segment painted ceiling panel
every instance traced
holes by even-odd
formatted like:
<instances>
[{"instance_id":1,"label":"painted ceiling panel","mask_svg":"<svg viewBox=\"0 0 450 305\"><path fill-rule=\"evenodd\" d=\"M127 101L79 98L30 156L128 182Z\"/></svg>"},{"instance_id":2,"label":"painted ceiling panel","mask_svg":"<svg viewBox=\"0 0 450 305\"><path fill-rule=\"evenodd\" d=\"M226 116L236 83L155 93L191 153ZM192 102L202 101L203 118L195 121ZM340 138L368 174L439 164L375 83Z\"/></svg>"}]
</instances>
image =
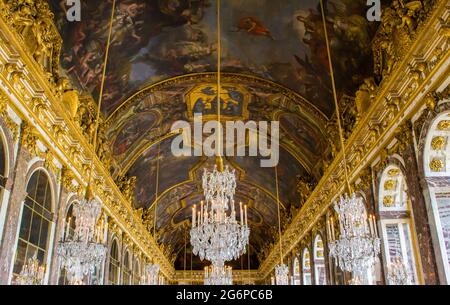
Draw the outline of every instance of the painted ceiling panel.
<instances>
[{"instance_id":1,"label":"painted ceiling panel","mask_svg":"<svg viewBox=\"0 0 450 305\"><path fill-rule=\"evenodd\" d=\"M214 87L217 76L217 2L212 0L117 0L101 110L107 119L107 135L112 147L114 175L136 176L135 207L144 209L143 218L150 232L153 230L157 169L159 159L158 199L156 205L156 223L157 239L166 254L174 258L177 269L184 263L186 236L192 205L201 199L200 179L203 167L212 168L215 159L202 157L173 157L170 148L172 138L168 136L172 122L185 119L191 123L195 109L206 115L214 114ZM221 64L225 103L238 105L226 107L227 120L280 121L280 162L278 167L280 198L284 211L300 204L296 178L310 174L318 181L323 170L323 163L331 154L330 141L326 128L335 110L324 30L326 26L332 51L332 64L337 87L337 99L344 94L352 95L373 69L370 42L379 23L365 20L366 0L324 0L325 26L318 0L223 0L221 4ZM65 15L65 0L51 1L64 43L61 61L62 70L80 91L98 100L112 4L111 0L83 0L81 22L68 22ZM249 204L251 266L257 267L259 251L276 236L278 223L274 168L260 168L260 157L227 157L225 162L237 170L239 179L235 199ZM236 269L245 262L236 261L231 263ZM193 256L194 269L202 264Z\"/></svg>"},{"instance_id":2,"label":"painted ceiling panel","mask_svg":"<svg viewBox=\"0 0 450 305\"><path fill-rule=\"evenodd\" d=\"M118 0L113 25L112 41L106 76L102 110L107 115L111 113L134 92L156 82L187 73L217 71L217 38L216 1L203 0ZM226 72L238 72L250 74L274 81L301 94L327 115L331 115L334 109L322 19L317 0L234 0L221 2L222 69ZM63 11L65 1L53 2L57 22L64 40L64 50L61 62L65 71L81 90L91 93L96 99L98 95L111 10L111 1L82 1L82 20L78 22L68 22ZM370 70L371 58L369 43L376 27L365 20L366 1L336 0L324 1L337 84L339 93L353 92Z\"/></svg>"}]
</instances>

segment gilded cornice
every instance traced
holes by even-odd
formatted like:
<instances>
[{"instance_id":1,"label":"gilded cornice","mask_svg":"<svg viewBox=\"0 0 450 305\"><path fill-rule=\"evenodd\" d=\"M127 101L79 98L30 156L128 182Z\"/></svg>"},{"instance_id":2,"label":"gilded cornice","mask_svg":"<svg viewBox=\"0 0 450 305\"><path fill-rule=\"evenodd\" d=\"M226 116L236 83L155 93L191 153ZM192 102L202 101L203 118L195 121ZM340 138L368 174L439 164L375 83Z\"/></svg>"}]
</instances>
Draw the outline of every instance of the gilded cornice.
<instances>
[{"instance_id":1,"label":"gilded cornice","mask_svg":"<svg viewBox=\"0 0 450 305\"><path fill-rule=\"evenodd\" d=\"M38 138L50 151L53 157L58 159L62 165L73 172L74 178L82 187L87 185L86 177L93 159L94 192L102 202L107 213L131 238L140 248L145 255L151 257L160 264L162 273L168 278L172 277L174 269L171 263L166 259L156 243L148 234L141 220L118 188L106 168L93 151L92 147L68 113L61 99L61 95L48 75L23 45L21 38L9 24L3 19L5 15L3 2L1 2L2 16L0 20L0 78L1 92L0 107L3 101L23 120L21 142L30 152L35 152L35 143ZM5 115L5 110L0 114ZM12 128L13 134L16 129Z\"/></svg>"},{"instance_id":2,"label":"gilded cornice","mask_svg":"<svg viewBox=\"0 0 450 305\"><path fill-rule=\"evenodd\" d=\"M431 90L431 83L436 87L446 79L450 73L450 58L448 37L442 34L442 29L447 27L450 13L449 1L445 0L437 3L429 17L420 27L420 31L415 36L415 41L408 45L404 55L395 66L394 70L382 82L379 87L370 107L360 119L352 134L346 141L347 161L350 179L354 180L360 170L369 165L373 160L394 137L399 135L397 128L404 120L409 118L426 103L425 95ZM345 188L342 153L339 153L331 164L306 202L282 236L283 254L288 254L304 237L330 206L332 201ZM276 246L261 265L259 271L262 278L266 278L274 268L279 261L279 252Z\"/></svg>"}]
</instances>

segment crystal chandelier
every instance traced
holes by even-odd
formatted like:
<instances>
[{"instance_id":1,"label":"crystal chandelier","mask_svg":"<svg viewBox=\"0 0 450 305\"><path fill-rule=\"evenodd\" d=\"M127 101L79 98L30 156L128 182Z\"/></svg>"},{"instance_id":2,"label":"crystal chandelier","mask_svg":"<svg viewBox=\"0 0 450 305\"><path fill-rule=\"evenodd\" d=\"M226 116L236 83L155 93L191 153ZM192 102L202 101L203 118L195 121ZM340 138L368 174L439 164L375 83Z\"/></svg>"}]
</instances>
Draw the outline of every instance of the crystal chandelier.
<instances>
[{"instance_id":1,"label":"crystal chandelier","mask_svg":"<svg viewBox=\"0 0 450 305\"><path fill-rule=\"evenodd\" d=\"M73 205L73 212L75 219L75 228L73 236L69 236L70 220L67 226L65 239L59 245L57 252L61 262L61 266L66 270L68 279L70 284L75 285L83 284L84 277L95 272L99 268L106 256L107 248L104 243L101 225L96 226L101 213L101 207L97 200L93 199L91 200L85 199L79 203Z\"/></svg>"},{"instance_id":2,"label":"crystal chandelier","mask_svg":"<svg viewBox=\"0 0 450 305\"><path fill-rule=\"evenodd\" d=\"M274 282L278 285L289 285L289 275L288 267L287 265L283 263L282 245L281 234L281 223L279 194L278 173L277 167L276 166L274 170L275 172L275 185L276 191L277 209L278 223L279 245L280 260L280 264L276 265L275 268L275 277Z\"/></svg>"},{"instance_id":3,"label":"crystal chandelier","mask_svg":"<svg viewBox=\"0 0 450 305\"><path fill-rule=\"evenodd\" d=\"M158 285L159 283L159 274L160 266L157 264L147 264L145 267L145 278L147 278L143 281L148 285Z\"/></svg>"},{"instance_id":4,"label":"crystal chandelier","mask_svg":"<svg viewBox=\"0 0 450 305\"><path fill-rule=\"evenodd\" d=\"M360 278L374 262L374 260L380 251L380 240L377 236L376 224L373 216L368 217L366 211L363 201L353 193L349 198L347 194L340 198L340 202L335 204L334 208L339 217L340 233L339 239L335 241L334 228L334 224L332 220L328 222L330 235L330 255L337 260L337 265L344 271L352 272L354 277Z\"/></svg>"},{"instance_id":5,"label":"crystal chandelier","mask_svg":"<svg viewBox=\"0 0 450 305\"><path fill-rule=\"evenodd\" d=\"M218 266L213 264L204 268L204 284L207 285L232 285L232 267L226 266Z\"/></svg>"},{"instance_id":6,"label":"crystal chandelier","mask_svg":"<svg viewBox=\"0 0 450 305\"><path fill-rule=\"evenodd\" d=\"M16 279L16 284L21 285L43 285L44 283L45 270L46 270L45 266L41 266L36 254L33 257L29 258L27 263L23 265L22 269L20 273Z\"/></svg>"},{"instance_id":7,"label":"crystal chandelier","mask_svg":"<svg viewBox=\"0 0 450 305\"><path fill-rule=\"evenodd\" d=\"M247 220L247 206L243 206L240 202L240 221L237 220L235 206L233 198L235 192L236 184L234 170L230 172L227 166L223 171L215 165L214 170L210 173L204 168L203 183L204 194L206 201L200 203L200 212L194 204L192 212L192 227L190 233L194 256L198 254L201 260L206 259L218 266L223 266L226 261L236 259L246 251L250 232Z\"/></svg>"},{"instance_id":8,"label":"crystal chandelier","mask_svg":"<svg viewBox=\"0 0 450 305\"><path fill-rule=\"evenodd\" d=\"M388 269L388 280L390 285L408 285L409 283L409 277L407 268L403 261L403 260L400 256L396 256L390 265Z\"/></svg>"},{"instance_id":9,"label":"crystal chandelier","mask_svg":"<svg viewBox=\"0 0 450 305\"><path fill-rule=\"evenodd\" d=\"M280 264L275 267L275 277L276 285L289 285L289 283L288 266L285 264Z\"/></svg>"}]
</instances>

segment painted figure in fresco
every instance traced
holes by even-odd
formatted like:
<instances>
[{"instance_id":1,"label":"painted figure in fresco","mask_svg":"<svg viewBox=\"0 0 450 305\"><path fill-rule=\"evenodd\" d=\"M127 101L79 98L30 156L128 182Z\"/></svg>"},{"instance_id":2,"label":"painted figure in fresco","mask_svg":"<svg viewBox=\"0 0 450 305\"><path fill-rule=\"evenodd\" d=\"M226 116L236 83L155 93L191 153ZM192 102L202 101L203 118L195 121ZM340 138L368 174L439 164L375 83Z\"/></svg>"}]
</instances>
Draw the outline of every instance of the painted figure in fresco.
<instances>
[{"instance_id":1,"label":"painted figure in fresco","mask_svg":"<svg viewBox=\"0 0 450 305\"><path fill-rule=\"evenodd\" d=\"M241 30L245 31L250 34L256 36L262 36L267 37L273 40L274 40L268 28L264 26L262 22L253 17L244 17L239 20L237 26L237 32L241 31Z\"/></svg>"},{"instance_id":2,"label":"painted figure in fresco","mask_svg":"<svg viewBox=\"0 0 450 305\"><path fill-rule=\"evenodd\" d=\"M237 116L242 115L242 111L243 107L244 97L236 88L229 86L223 86L222 88L220 101L221 113L222 115ZM192 110L193 114L196 113L201 113L204 115L215 115L217 112L217 90L210 86L206 86L208 87L202 88L195 98L195 102Z\"/></svg>"}]
</instances>

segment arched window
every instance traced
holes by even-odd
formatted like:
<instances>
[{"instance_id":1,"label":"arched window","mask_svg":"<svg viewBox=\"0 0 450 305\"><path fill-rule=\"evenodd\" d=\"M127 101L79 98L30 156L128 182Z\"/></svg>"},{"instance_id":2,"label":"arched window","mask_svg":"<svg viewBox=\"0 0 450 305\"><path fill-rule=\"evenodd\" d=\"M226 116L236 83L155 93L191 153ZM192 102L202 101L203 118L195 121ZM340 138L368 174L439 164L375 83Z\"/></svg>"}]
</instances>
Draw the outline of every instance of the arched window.
<instances>
[{"instance_id":1,"label":"arched window","mask_svg":"<svg viewBox=\"0 0 450 305\"><path fill-rule=\"evenodd\" d=\"M298 257L296 256L295 258L294 256L293 267L294 285L299 285L301 284L300 273L300 265Z\"/></svg>"},{"instance_id":2,"label":"arched window","mask_svg":"<svg viewBox=\"0 0 450 305\"><path fill-rule=\"evenodd\" d=\"M326 271L324 257L324 250L323 241L320 235L317 235L314 242L314 256L315 284L318 285L326 285Z\"/></svg>"},{"instance_id":3,"label":"arched window","mask_svg":"<svg viewBox=\"0 0 450 305\"><path fill-rule=\"evenodd\" d=\"M430 222L434 222L433 238L439 265L447 284L450 284L450 181L450 147L449 143L450 137L450 122L449 111L438 116L431 125L426 137L423 155L425 177L427 182L430 198L431 212Z\"/></svg>"},{"instance_id":4,"label":"arched window","mask_svg":"<svg viewBox=\"0 0 450 305\"><path fill-rule=\"evenodd\" d=\"M386 269L388 274L394 263L401 259L407 271L410 284L418 284L418 280L416 266L416 256L413 249L413 242L412 225L410 217L410 208L411 204L408 194L408 189L402 172L398 166L389 164L383 172L380 182L379 207L382 232L383 249L385 258L387 264Z\"/></svg>"},{"instance_id":5,"label":"arched window","mask_svg":"<svg viewBox=\"0 0 450 305\"><path fill-rule=\"evenodd\" d=\"M141 270L140 263L139 259L136 259L133 270L133 284L136 285L140 285L141 281Z\"/></svg>"},{"instance_id":6,"label":"arched window","mask_svg":"<svg viewBox=\"0 0 450 305\"><path fill-rule=\"evenodd\" d=\"M48 176L43 170L37 170L32 175L29 181L26 189L27 195L24 201L22 215L20 223L19 235L13 271L13 275L16 276L20 273L24 263L35 255L42 265L46 264L49 245L49 240L52 217L52 192Z\"/></svg>"},{"instance_id":7,"label":"arched window","mask_svg":"<svg viewBox=\"0 0 450 305\"><path fill-rule=\"evenodd\" d=\"M63 231L63 235L64 239L68 238L73 237L75 229L75 216L73 216L73 204L71 204L67 212L65 219ZM58 282L59 285L68 285L69 283L66 272L65 268L61 268L59 277Z\"/></svg>"},{"instance_id":8,"label":"arched window","mask_svg":"<svg viewBox=\"0 0 450 305\"><path fill-rule=\"evenodd\" d=\"M109 274L108 281L110 285L118 285L119 283L119 270L120 266L119 259L119 250L117 240L114 239L111 246L110 253L109 270Z\"/></svg>"},{"instance_id":9,"label":"arched window","mask_svg":"<svg viewBox=\"0 0 450 305\"><path fill-rule=\"evenodd\" d=\"M131 285L132 281L132 271L131 260L130 255L128 249L125 253L124 257L123 266L123 276L122 283L125 285Z\"/></svg>"},{"instance_id":10,"label":"arched window","mask_svg":"<svg viewBox=\"0 0 450 305\"><path fill-rule=\"evenodd\" d=\"M310 252L306 247L303 252L302 258L302 262L303 280L303 285L311 285L311 263Z\"/></svg>"}]
</instances>

